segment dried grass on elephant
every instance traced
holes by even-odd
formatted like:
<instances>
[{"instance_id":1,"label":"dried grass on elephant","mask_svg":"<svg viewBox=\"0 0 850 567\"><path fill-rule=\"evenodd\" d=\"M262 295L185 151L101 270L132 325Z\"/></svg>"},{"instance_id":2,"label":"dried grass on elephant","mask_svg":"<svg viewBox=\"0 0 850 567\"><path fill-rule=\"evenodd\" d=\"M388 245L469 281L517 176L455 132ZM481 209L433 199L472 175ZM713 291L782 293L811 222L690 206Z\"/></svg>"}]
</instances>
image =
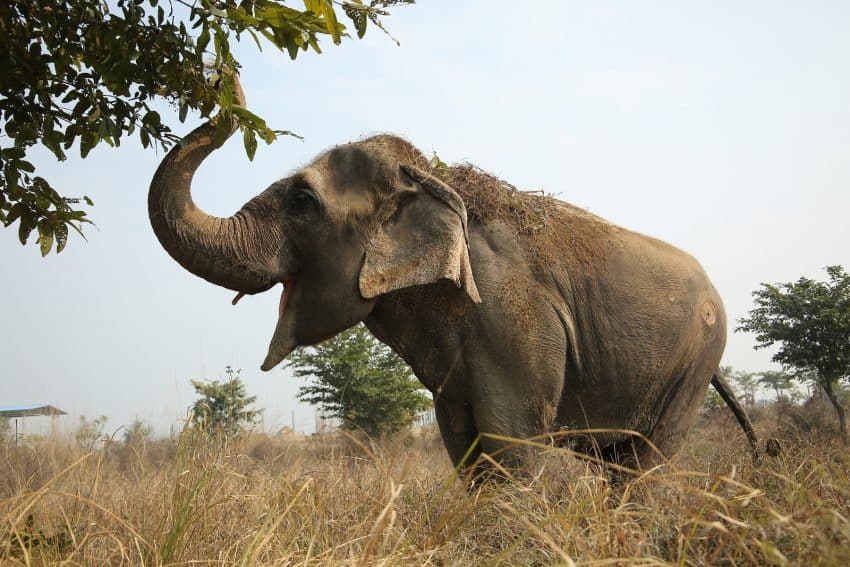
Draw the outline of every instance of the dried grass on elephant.
<instances>
[{"instance_id":1,"label":"dried grass on elephant","mask_svg":"<svg viewBox=\"0 0 850 567\"><path fill-rule=\"evenodd\" d=\"M545 230L550 226L567 223L571 228L571 245L578 258L587 264L604 258L602 242L617 237L621 229L588 211L546 195L541 191L524 191L471 163L448 165L437 159L430 160L409 141L393 134L378 134L357 143L384 155L392 155L399 164L412 165L437 177L454 189L464 201L470 221L485 224L495 221L503 221L513 227L517 237L529 237L533 239L532 252L538 257L540 269L544 269L557 261L564 243L557 232ZM396 173L393 167L384 172L390 180Z\"/></svg>"},{"instance_id":2,"label":"dried grass on elephant","mask_svg":"<svg viewBox=\"0 0 850 567\"><path fill-rule=\"evenodd\" d=\"M380 134L359 142L363 146L375 149L381 153L395 156L399 163L412 165L439 178L454 189L463 199L470 219L484 223L496 220L506 220L516 226L518 234L527 234L539 231L546 227L546 222L557 202L553 198L524 191L470 163L462 163L449 166L436 159L431 161L417 148L403 138L389 134Z\"/></svg>"}]
</instances>

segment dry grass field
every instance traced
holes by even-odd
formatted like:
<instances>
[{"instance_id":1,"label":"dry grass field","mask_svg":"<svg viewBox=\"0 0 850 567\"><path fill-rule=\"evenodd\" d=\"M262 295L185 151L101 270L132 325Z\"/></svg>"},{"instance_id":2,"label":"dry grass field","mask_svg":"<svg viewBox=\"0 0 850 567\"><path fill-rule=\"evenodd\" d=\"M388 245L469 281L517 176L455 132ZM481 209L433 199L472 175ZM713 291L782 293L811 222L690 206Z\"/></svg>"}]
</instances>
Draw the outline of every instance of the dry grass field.
<instances>
[{"instance_id":1,"label":"dry grass field","mask_svg":"<svg viewBox=\"0 0 850 567\"><path fill-rule=\"evenodd\" d=\"M782 437L786 454L753 467L742 433L726 414L703 419L690 435L688 446L668 465L612 487L607 473L561 449L547 451L542 472L532 478L493 482L468 490L455 476L435 431L407 434L368 447L345 437L308 437L249 435L237 440L211 441L195 435L127 447L118 442L87 452L57 441L0 448L0 565L580 565L815 565L850 565L850 457L831 433L811 433L812 419L789 420L787 408L763 411L757 422L761 434Z\"/></svg>"}]
</instances>

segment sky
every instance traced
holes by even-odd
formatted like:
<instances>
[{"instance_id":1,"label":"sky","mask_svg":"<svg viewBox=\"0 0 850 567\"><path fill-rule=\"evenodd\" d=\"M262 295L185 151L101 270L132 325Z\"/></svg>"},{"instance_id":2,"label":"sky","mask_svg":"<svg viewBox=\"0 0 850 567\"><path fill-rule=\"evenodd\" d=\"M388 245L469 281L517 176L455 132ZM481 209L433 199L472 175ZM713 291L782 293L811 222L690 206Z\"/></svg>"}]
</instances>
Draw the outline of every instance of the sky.
<instances>
[{"instance_id":1,"label":"sky","mask_svg":"<svg viewBox=\"0 0 850 567\"><path fill-rule=\"evenodd\" d=\"M730 330L724 363L751 372L771 368L770 351L755 351L752 336L730 331L752 306L751 293L763 282L792 281L802 276L824 279L826 265L850 265L850 40L850 2L715 1L532 2L421 0L418 5L397 7L384 22L400 46L372 26L363 40L348 40L338 48L325 40L323 55L301 54L295 62L269 46L260 54L250 40L237 48L249 107L275 128L297 131L305 139L284 138L261 148L250 163L237 136L208 159L195 177L193 197L206 212L225 216L278 178L289 175L328 147L379 132L396 132L446 162L470 161L524 189L542 189L622 226L665 240L697 257L724 299ZM127 139L118 150L100 146L85 160L71 158L61 164L44 151L32 155L38 171L67 195L89 195L95 202L85 240L72 236L65 252L42 259L35 244L21 248L14 230L1 230L0 406L50 403L70 412L65 423L73 425L80 416L109 416L109 432L140 417L163 433L183 419L194 397L189 379L224 377L225 366L235 367L265 413L263 427L270 432L294 421L298 431L313 432L315 411L293 397L303 382L281 366L266 374L259 370L277 318L278 290L230 304L233 294L188 274L161 249L145 215L147 187L162 155ZM177 132L189 132L198 122L176 125ZM164 118L176 124L176 115L163 106Z\"/></svg>"}]
</instances>

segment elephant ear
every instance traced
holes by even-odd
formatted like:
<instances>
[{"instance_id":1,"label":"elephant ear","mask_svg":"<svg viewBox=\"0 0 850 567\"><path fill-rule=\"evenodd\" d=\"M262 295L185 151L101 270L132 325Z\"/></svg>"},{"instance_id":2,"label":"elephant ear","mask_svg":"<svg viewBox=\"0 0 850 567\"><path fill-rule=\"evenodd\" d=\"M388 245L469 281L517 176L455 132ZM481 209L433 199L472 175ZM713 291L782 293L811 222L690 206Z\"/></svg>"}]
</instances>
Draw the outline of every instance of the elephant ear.
<instances>
[{"instance_id":1,"label":"elephant ear","mask_svg":"<svg viewBox=\"0 0 850 567\"><path fill-rule=\"evenodd\" d=\"M402 179L409 178L410 186L397 193L383 216L383 220L371 236L359 278L360 293L366 299L403 288L432 283L442 279L449 279L466 292L473 302L480 303L480 297L474 281L469 259L466 209L460 196L446 184L414 167L402 165L400 175Z\"/></svg>"}]
</instances>

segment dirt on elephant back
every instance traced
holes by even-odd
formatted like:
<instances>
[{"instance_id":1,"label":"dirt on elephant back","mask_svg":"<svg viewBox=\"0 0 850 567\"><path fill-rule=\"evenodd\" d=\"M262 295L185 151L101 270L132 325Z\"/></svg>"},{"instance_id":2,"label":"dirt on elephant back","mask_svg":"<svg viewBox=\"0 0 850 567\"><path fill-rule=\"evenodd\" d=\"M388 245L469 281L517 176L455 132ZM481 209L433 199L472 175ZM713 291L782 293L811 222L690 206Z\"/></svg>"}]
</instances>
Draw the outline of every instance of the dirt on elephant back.
<instances>
[{"instance_id":1,"label":"dirt on elephant back","mask_svg":"<svg viewBox=\"0 0 850 567\"><path fill-rule=\"evenodd\" d=\"M531 237L535 243L533 251L544 266L550 264L563 254L564 245L570 246L574 256L584 263L596 262L604 255L602 243L618 231L612 224L580 208L546 195L541 191L524 191L470 163L448 165L435 158L430 160L415 146L403 138L388 134L380 134L361 141L360 144L385 155L391 156L400 163L412 165L435 176L453 188L463 198L470 220L485 224L498 219L516 228L517 237L524 236Z\"/></svg>"},{"instance_id":2,"label":"dirt on elephant back","mask_svg":"<svg viewBox=\"0 0 850 567\"><path fill-rule=\"evenodd\" d=\"M412 165L434 175L453 188L462 197L470 218L484 223L494 220L508 221L516 227L518 234L530 234L541 230L545 227L551 211L555 205L553 198L544 196L542 191L524 191L470 163L448 165L435 158L430 160L418 149L405 139L390 134L381 134L359 142L382 153L393 155L401 163Z\"/></svg>"}]
</instances>

